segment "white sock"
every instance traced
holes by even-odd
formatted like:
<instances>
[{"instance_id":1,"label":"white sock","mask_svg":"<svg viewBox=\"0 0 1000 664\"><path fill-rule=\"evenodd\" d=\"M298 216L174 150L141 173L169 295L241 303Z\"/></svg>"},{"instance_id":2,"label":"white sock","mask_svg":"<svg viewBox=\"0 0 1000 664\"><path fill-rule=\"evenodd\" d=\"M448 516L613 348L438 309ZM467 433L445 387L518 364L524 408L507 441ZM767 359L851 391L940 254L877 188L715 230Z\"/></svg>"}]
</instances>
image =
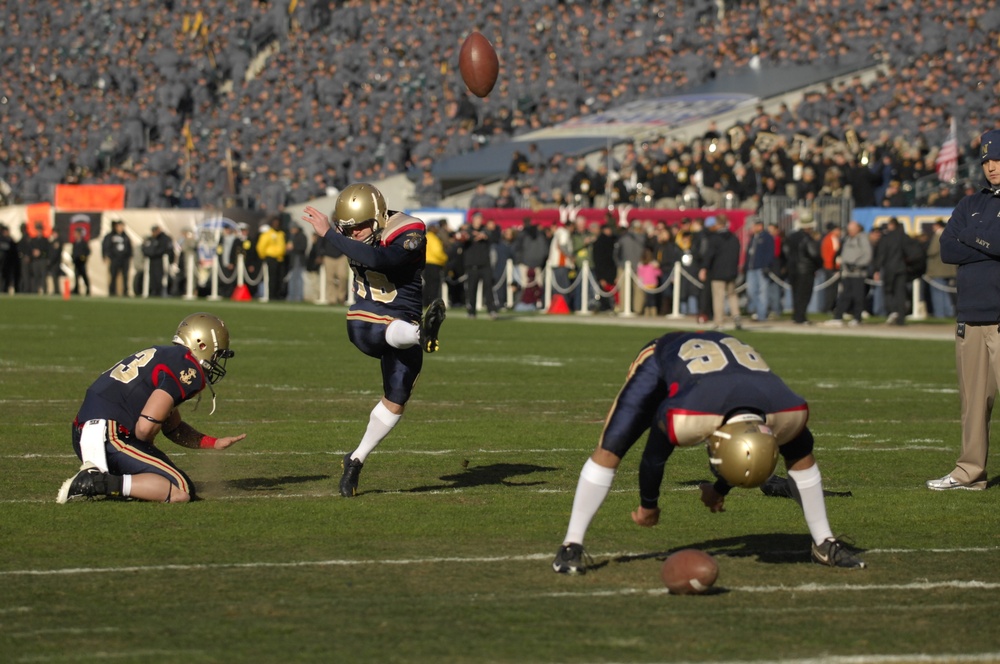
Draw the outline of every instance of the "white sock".
<instances>
[{"instance_id":1,"label":"white sock","mask_svg":"<svg viewBox=\"0 0 1000 664\"><path fill-rule=\"evenodd\" d=\"M387 326L385 338L388 344L392 347L402 349L414 346L419 343L419 325L401 320L395 320Z\"/></svg>"},{"instance_id":2,"label":"white sock","mask_svg":"<svg viewBox=\"0 0 1000 664\"><path fill-rule=\"evenodd\" d=\"M822 480L818 465L814 465L809 468L797 471L793 470L788 471L789 478L793 481L798 491L801 505L806 522L814 542L818 544L833 536L827 517L822 485Z\"/></svg>"},{"instance_id":3,"label":"white sock","mask_svg":"<svg viewBox=\"0 0 1000 664\"><path fill-rule=\"evenodd\" d=\"M369 424L363 437L356 450L352 453L351 458L359 460L363 463L370 453L391 431L402 415L393 414L380 400L371 412Z\"/></svg>"},{"instance_id":4,"label":"white sock","mask_svg":"<svg viewBox=\"0 0 1000 664\"><path fill-rule=\"evenodd\" d=\"M616 470L599 465L592 459L588 459L581 471L574 499L568 528L564 544L574 543L583 544L585 534L593 518L608 494L616 474Z\"/></svg>"},{"instance_id":5,"label":"white sock","mask_svg":"<svg viewBox=\"0 0 1000 664\"><path fill-rule=\"evenodd\" d=\"M129 497L131 493L132 483L132 475L123 475L122 497Z\"/></svg>"}]
</instances>

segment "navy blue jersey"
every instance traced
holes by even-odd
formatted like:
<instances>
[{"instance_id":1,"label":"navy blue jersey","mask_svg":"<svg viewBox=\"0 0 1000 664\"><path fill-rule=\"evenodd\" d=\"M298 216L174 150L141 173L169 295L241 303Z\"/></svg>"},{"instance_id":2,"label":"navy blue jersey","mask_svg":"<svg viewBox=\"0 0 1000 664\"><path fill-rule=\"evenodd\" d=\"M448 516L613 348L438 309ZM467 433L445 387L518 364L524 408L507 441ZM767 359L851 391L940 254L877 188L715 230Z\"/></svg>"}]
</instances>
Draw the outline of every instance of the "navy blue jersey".
<instances>
[{"instance_id":1,"label":"navy blue jersey","mask_svg":"<svg viewBox=\"0 0 1000 664\"><path fill-rule=\"evenodd\" d=\"M805 431L808 415L808 404L772 372L754 348L736 338L719 332L673 332L648 343L638 354L606 420L600 446L622 457L644 431L650 430L651 442L685 446L701 444L723 424L726 416L738 411L754 412L762 416L773 430L780 446L792 441Z\"/></svg>"},{"instance_id":2,"label":"navy blue jersey","mask_svg":"<svg viewBox=\"0 0 1000 664\"><path fill-rule=\"evenodd\" d=\"M89 420L100 419L115 421L133 430L143 408L155 389L165 390L173 399L175 407L200 393L206 387L206 378L202 367L186 347L179 345L162 345L145 349L128 356L99 376L87 390L86 395L77 415L77 422L83 423Z\"/></svg>"},{"instance_id":3,"label":"navy blue jersey","mask_svg":"<svg viewBox=\"0 0 1000 664\"><path fill-rule=\"evenodd\" d=\"M355 302L348 315L348 319L387 324L396 318L416 323L420 321L422 310L422 272L425 265L426 240L424 221L396 211L389 218L379 243L374 246L348 238L333 228L323 237L347 256L354 275Z\"/></svg>"}]
</instances>

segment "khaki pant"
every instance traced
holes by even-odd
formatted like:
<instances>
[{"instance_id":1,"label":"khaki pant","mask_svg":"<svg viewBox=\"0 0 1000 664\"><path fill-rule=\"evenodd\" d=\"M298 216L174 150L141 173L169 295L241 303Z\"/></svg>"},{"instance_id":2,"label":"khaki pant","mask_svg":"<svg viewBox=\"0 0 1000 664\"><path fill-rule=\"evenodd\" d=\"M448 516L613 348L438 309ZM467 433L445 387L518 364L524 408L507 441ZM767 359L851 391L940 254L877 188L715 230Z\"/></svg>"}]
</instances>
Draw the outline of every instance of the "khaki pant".
<instances>
[{"instance_id":1,"label":"khaki pant","mask_svg":"<svg viewBox=\"0 0 1000 664\"><path fill-rule=\"evenodd\" d=\"M347 300L347 296L350 272L347 256L335 257L324 256L323 261L326 278L326 298L328 303L336 305L344 304Z\"/></svg>"},{"instance_id":2,"label":"khaki pant","mask_svg":"<svg viewBox=\"0 0 1000 664\"><path fill-rule=\"evenodd\" d=\"M712 280L711 286L713 309L713 323L717 326L721 326L725 317L725 307L727 300L729 305L730 314L738 325L740 321L740 315L739 302L734 281L726 281Z\"/></svg>"},{"instance_id":3,"label":"khaki pant","mask_svg":"<svg viewBox=\"0 0 1000 664\"><path fill-rule=\"evenodd\" d=\"M986 325L965 325L964 338L956 334L956 365L961 407L962 441L961 452L951 476L957 482L985 489L987 479L986 468L989 444L991 414L1000 382L1000 332L996 323Z\"/></svg>"}]
</instances>

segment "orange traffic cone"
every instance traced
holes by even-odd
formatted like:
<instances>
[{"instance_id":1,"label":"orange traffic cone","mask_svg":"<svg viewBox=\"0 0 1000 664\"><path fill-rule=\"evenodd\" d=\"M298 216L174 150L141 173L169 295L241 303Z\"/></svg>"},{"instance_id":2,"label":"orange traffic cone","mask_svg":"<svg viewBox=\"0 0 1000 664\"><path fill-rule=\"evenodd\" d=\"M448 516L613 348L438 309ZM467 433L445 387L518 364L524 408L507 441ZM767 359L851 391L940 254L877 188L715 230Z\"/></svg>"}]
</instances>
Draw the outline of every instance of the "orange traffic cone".
<instances>
[{"instance_id":1,"label":"orange traffic cone","mask_svg":"<svg viewBox=\"0 0 1000 664\"><path fill-rule=\"evenodd\" d=\"M570 314L571 311L565 299L562 295L557 293L552 296L550 306L547 312L548 314L561 315Z\"/></svg>"},{"instance_id":2,"label":"orange traffic cone","mask_svg":"<svg viewBox=\"0 0 1000 664\"><path fill-rule=\"evenodd\" d=\"M63 285L62 290L62 300L69 300L71 296L71 290L70 279L66 278L61 279Z\"/></svg>"},{"instance_id":3,"label":"orange traffic cone","mask_svg":"<svg viewBox=\"0 0 1000 664\"><path fill-rule=\"evenodd\" d=\"M232 296L232 300L237 301L250 301L252 297L248 288L245 284L239 284L235 289Z\"/></svg>"}]
</instances>

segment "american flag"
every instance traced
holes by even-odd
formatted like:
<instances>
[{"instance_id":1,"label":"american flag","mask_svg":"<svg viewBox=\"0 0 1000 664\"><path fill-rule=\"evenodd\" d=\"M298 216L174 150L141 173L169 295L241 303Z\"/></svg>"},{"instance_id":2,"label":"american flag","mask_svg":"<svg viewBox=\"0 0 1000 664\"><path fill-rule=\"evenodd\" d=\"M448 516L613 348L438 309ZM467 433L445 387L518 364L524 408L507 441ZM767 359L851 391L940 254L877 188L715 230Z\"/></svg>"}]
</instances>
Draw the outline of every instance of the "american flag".
<instances>
[{"instance_id":1,"label":"american flag","mask_svg":"<svg viewBox=\"0 0 1000 664\"><path fill-rule=\"evenodd\" d=\"M939 180L946 182L952 182L957 178L958 154L957 131L955 119L951 118L950 130L947 138L943 144L936 159L936 170Z\"/></svg>"}]
</instances>

